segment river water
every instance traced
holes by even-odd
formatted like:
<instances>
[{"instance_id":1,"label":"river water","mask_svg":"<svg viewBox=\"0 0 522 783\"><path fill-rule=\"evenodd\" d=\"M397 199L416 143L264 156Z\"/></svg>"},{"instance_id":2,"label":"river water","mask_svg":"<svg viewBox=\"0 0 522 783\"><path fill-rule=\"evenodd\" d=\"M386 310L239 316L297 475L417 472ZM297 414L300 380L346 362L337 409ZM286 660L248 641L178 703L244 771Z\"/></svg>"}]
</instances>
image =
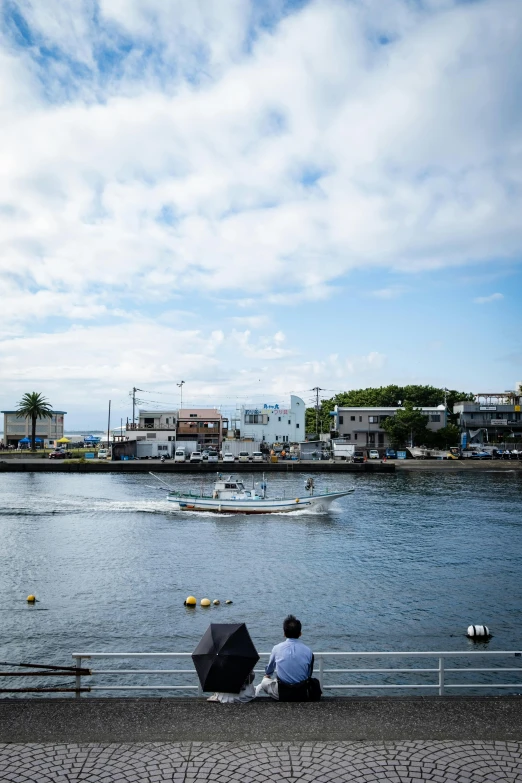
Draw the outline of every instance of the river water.
<instances>
[{"instance_id":1,"label":"river water","mask_svg":"<svg viewBox=\"0 0 522 783\"><path fill-rule=\"evenodd\" d=\"M518 472L425 472L365 475L316 475L316 486L332 491L354 486L355 493L336 502L329 513L311 514L303 510L290 514L245 517L174 512L150 475L8 474L0 475L0 658L8 661L29 660L70 665L73 651L192 651L209 622L245 622L259 650L269 650L281 637L281 620L291 611L303 621L303 639L317 650L456 650L477 649L464 635L468 624L488 624L494 633L487 649L520 649L522 617L522 476ZM269 494L304 495L304 475L269 475ZM177 488L209 489L214 478L191 475L170 477ZM188 609L182 604L188 594L222 600L220 607ZM40 602L30 607L24 599L33 592Z\"/></svg>"}]
</instances>

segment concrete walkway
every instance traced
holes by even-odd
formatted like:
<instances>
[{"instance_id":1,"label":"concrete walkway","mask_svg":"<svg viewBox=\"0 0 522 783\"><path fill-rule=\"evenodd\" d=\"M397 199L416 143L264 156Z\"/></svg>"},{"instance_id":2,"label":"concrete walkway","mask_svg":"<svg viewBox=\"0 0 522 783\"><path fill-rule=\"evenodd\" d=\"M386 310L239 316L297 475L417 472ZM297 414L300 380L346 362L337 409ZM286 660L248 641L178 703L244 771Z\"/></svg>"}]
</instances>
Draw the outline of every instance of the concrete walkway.
<instances>
[{"instance_id":1,"label":"concrete walkway","mask_svg":"<svg viewBox=\"0 0 522 783\"><path fill-rule=\"evenodd\" d=\"M513 742L450 741L446 742L401 741L381 743L350 742L266 743L214 743L210 742L121 744L48 744L0 745L0 780L12 783L74 783L147 783L215 781L221 783L263 783L267 781L300 781L312 783L348 782L361 783L394 783L428 781L435 783L492 783L496 781L515 783L522 780L522 744Z\"/></svg>"},{"instance_id":2,"label":"concrete walkway","mask_svg":"<svg viewBox=\"0 0 522 783\"><path fill-rule=\"evenodd\" d=\"M522 697L442 697L329 699L313 704L280 704L267 700L244 705L222 705L197 699L21 699L0 701L0 781L14 783L128 783L162 783L166 781L218 781L222 783L274 781L353 781L357 783L416 781L463 783L522 782Z\"/></svg>"}]
</instances>

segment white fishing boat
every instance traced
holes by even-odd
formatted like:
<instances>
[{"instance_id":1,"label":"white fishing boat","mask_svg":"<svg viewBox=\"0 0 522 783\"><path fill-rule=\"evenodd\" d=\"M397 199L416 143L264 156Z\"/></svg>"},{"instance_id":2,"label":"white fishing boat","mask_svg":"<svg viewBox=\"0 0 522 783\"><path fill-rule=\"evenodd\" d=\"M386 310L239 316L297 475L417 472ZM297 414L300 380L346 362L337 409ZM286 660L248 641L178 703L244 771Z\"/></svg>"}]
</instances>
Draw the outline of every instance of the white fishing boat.
<instances>
[{"instance_id":1,"label":"white fishing boat","mask_svg":"<svg viewBox=\"0 0 522 783\"><path fill-rule=\"evenodd\" d=\"M430 457L430 453L428 449L424 446L418 447L406 447L411 456L415 459L426 459Z\"/></svg>"},{"instance_id":2,"label":"white fishing boat","mask_svg":"<svg viewBox=\"0 0 522 783\"><path fill-rule=\"evenodd\" d=\"M219 473L211 496L200 493L172 490L169 485L158 476L150 474L170 488L166 499L175 506L176 510L205 512L255 514L294 512L303 509L308 509L316 511L326 511L334 500L352 493L355 489L350 489L340 492L326 492L315 494L314 489L314 480L310 477L304 485L309 494L302 497L288 497L270 498L266 496L266 483L263 479L260 485L260 495L254 485L251 489L246 489L242 481L232 476L224 477Z\"/></svg>"}]
</instances>

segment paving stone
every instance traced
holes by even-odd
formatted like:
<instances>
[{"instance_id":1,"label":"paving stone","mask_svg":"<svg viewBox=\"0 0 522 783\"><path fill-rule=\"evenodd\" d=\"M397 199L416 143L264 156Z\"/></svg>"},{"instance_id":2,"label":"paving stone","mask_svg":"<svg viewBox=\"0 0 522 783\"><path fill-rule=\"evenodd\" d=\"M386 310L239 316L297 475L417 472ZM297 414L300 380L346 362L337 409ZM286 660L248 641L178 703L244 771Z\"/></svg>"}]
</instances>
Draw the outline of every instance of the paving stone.
<instances>
[{"instance_id":1,"label":"paving stone","mask_svg":"<svg viewBox=\"0 0 522 783\"><path fill-rule=\"evenodd\" d=\"M376 783L381 780L390 783L483 783L522 781L522 743L508 742L408 741L379 743L348 742L284 743L156 743L89 745L17 744L0 744L0 780L12 783L147 783L218 781L222 783L264 783L283 780L289 783Z\"/></svg>"}]
</instances>

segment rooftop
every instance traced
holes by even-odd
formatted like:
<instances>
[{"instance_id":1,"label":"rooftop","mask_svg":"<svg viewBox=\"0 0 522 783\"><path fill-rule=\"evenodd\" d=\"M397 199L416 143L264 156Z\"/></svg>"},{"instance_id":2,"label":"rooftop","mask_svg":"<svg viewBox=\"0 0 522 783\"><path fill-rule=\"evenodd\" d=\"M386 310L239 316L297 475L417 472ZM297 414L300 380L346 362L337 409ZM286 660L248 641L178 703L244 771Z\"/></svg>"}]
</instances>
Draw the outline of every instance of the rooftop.
<instances>
[{"instance_id":1,"label":"rooftop","mask_svg":"<svg viewBox=\"0 0 522 783\"><path fill-rule=\"evenodd\" d=\"M16 410L2 410L4 411L0 411L0 413L9 414L16 414L19 412ZM67 414L67 412L66 411L56 410L51 410L52 414Z\"/></svg>"}]
</instances>

